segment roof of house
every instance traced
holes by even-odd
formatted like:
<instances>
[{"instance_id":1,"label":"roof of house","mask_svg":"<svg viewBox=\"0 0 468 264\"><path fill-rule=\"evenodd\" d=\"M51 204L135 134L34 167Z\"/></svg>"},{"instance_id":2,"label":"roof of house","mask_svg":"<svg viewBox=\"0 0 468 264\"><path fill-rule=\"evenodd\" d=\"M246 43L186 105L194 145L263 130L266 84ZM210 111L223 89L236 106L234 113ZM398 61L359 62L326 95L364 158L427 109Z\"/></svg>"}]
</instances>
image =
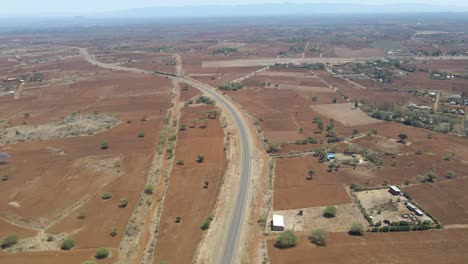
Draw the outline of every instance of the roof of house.
<instances>
[{"instance_id":1,"label":"roof of house","mask_svg":"<svg viewBox=\"0 0 468 264\"><path fill-rule=\"evenodd\" d=\"M335 153L327 153L327 157L330 158L335 158Z\"/></svg>"},{"instance_id":2,"label":"roof of house","mask_svg":"<svg viewBox=\"0 0 468 264\"><path fill-rule=\"evenodd\" d=\"M390 189L396 192L401 192L401 190L396 186L390 185L392 186L389 186Z\"/></svg>"},{"instance_id":3,"label":"roof of house","mask_svg":"<svg viewBox=\"0 0 468 264\"><path fill-rule=\"evenodd\" d=\"M280 226L284 227L284 217L281 215L273 215L273 226Z\"/></svg>"}]
</instances>

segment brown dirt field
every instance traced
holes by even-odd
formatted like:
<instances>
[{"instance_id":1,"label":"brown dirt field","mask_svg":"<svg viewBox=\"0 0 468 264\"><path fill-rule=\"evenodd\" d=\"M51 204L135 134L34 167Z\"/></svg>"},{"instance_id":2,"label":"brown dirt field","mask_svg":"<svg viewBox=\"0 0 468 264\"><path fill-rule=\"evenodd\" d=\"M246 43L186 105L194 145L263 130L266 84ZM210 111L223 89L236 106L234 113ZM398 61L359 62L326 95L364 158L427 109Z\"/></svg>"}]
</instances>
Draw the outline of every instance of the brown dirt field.
<instances>
[{"instance_id":1,"label":"brown dirt field","mask_svg":"<svg viewBox=\"0 0 468 264\"><path fill-rule=\"evenodd\" d=\"M336 46L338 47L333 47L334 54L338 57L348 57L346 58L353 57L365 58L368 57L380 57L385 55L385 52L380 49L376 48L369 47L367 48L362 48L354 49L346 47L342 47Z\"/></svg>"},{"instance_id":2,"label":"brown dirt field","mask_svg":"<svg viewBox=\"0 0 468 264\"><path fill-rule=\"evenodd\" d=\"M455 224L468 224L468 213L466 209L468 206L468 198L466 195L466 191L468 188L468 178L462 178L458 179L430 184L423 184L404 188L416 201L435 217L444 225Z\"/></svg>"},{"instance_id":3,"label":"brown dirt field","mask_svg":"<svg viewBox=\"0 0 468 264\"><path fill-rule=\"evenodd\" d=\"M35 236L37 232L32 230L23 228L12 224L2 219L0 219L0 239L1 239L6 236L13 233L18 235L20 238L25 237L30 237Z\"/></svg>"},{"instance_id":4,"label":"brown dirt field","mask_svg":"<svg viewBox=\"0 0 468 264\"><path fill-rule=\"evenodd\" d=\"M47 233L67 233L77 240L76 249L82 249L105 246L117 247L130 215L146 181L147 170L156 146L164 118L170 102L170 83L167 79L122 73L114 74L104 70L99 77L67 86L54 86L29 92L24 98L2 104L2 117L10 118L13 124L18 124L25 119L20 116L25 112L32 113L27 122L33 124L49 122L74 112L90 113L94 112L114 114L123 122L111 129L90 137L78 137L3 146L12 155L11 162L6 167L15 169L9 180L0 183L6 191L0 193L1 200L9 202L0 205L2 217L26 226L47 227ZM128 198L129 204L127 208L118 208L118 200L124 197ZM112 238L108 234L114 226L118 227L120 234ZM113 194L112 199L105 201L100 198L105 191ZM109 141L110 148L106 150L99 150L102 141ZM12 201L19 203L18 209L7 204ZM63 156L48 147L64 150ZM145 138L136 137L141 130L145 132ZM146 114L150 120L144 122L139 119Z\"/></svg>"},{"instance_id":5,"label":"brown dirt field","mask_svg":"<svg viewBox=\"0 0 468 264\"><path fill-rule=\"evenodd\" d=\"M224 133L218 120L209 119L207 128L190 128L191 121L203 117L203 111L213 108L210 106L191 106L183 108L180 124L187 124L187 131L179 131L175 157L175 161L184 160L184 165L174 165L164 204L157 247L155 253L155 263L165 260L174 263L187 263L191 262L203 233L200 227L204 220L210 215L215 203L219 185L222 179L226 165L224 150ZM201 153L205 154L206 160L201 164L196 162L197 155ZM182 216L182 223L174 223L177 216ZM209 180L209 186L206 190L203 187L205 180ZM199 120L197 126L201 125Z\"/></svg>"},{"instance_id":6,"label":"brown dirt field","mask_svg":"<svg viewBox=\"0 0 468 264\"><path fill-rule=\"evenodd\" d=\"M353 237L343 233L330 233L328 247L318 247L309 242L306 236L299 237L298 245L294 248L282 250L274 247L274 240L268 240L268 248L270 263L315 263L372 264L379 263L383 264L398 263L441 263L464 264L468 258L468 253L465 249L468 245L468 229L461 229L457 230L442 230L411 232L387 233L367 233L362 237Z\"/></svg>"},{"instance_id":7,"label":"brown dirt field","mask_svg":"<svg viewBox=\"0 0 468 264\"><path fill-rule=\"evenodd\" d=\"M77 251L75 250L67 251L56 251L34 252L24 252L20 254L7 254L0 252L0 262L3 264L22 264L26 263L43 264L52 264L75 263L81 263L88 260L96 260L94 257L96 250L94 249L85 249ZM115 249L108 249L112 252L112 256L108 258L103 260L99 260L99 264L107 264L114 263L117 254Z\"/></svg>"},{"instance_id":8,"label":"brown dirt field","mask_svg":"<svg viewBox=\"0 0 468 264\"><path fill-rule=\"evenodd\" d=\"M437 70L447 72L464 73L468 72L467 65L468 65L468 61L458 60L449 61L451 60L438 61L430 60L423 63L417 64L417 67L420 68L432 70Z\"/></svg>"},{"instance_id":9,"label":"brown dirt field","mask_svg":"<svg viewBox=\"0 0 468 264\"><path fill-rule=\"evenodd\" d=\"M302 157L300 158L293 158L277 159L276 162L274 183L273 206L274 210L281 210L302 208L350 203L350 198L340 180L335 173L331 173L327 172L327 166L318 162L317 158L313 157ZM306 180L307 174L310 169L314 169L316 173L311 181Z\"/></svg>"},{"instance_id":10,"label":"brown dirt field","mask_svg":"<svg viewBox=\"0 0 468 264\"><path fill-rule=\"evenodd\" d=\"M318 96L319 98L316 104L328 99L323 95L328 93L316 93L312 91L301 91L281 89L253 88L249 88L238 91L226 91L228 95L243 106L243 108L259 120L260 126L264 129L264 134L269 141L278 142L294 141L298 139L302 139L309 136L313 136L319 139L324 139L324 134L314 134L318 131L317 125L312 123L314 116L321 116L324 121L324 125L327 126L327 117L322 116L310 108L312 96ZM351 133L352 129L348 129L337 122L336 127ZM344 102L343 99L337 96L338 102ZM298 133L299 128L303 128L303 134Z\"/></svg>"},{"instance_id":11,"label":"brown dirt field","mask_svg":"<svg viewBox=\"0 0 468 264\"><path fill-rule=\"evenodd\" d=\"M363 99L369 102L379 103L390 102L400 105L405 105L412 101L412 95L405 92L397 92L390 90L384 90L380 89L380 86L369 86L365 85L363 86L370 89L363 89L352 84L340 78L332 76L329 72L325 71L314 71L314 73L321 77L326 83L333 86L353 100L359 100ZM360 83L357 80L356 83Z\"/></svg>"},{"instance_id":12,"label":"brown dirt field","mask_svg":"<svg viewBox=\"0 0 468 264\"><path fill-rule=\"evenodd\" d=\"M185 102L195 97L200 94L199 90L196 89L190 86L189 86L187 90L184 90L182 86L181 86L179 90L180 92L180 101Z\"/></svg>"},{"instance_id":13,"label":"brown dirt field","mask_svg":"<svg viewBox=\"0 0 468 264\"><path fill-rule=\"evenodd\" d=\"M342 104L328 104L316 105L312 106L312 109L321 114L330 118L332 118L346 126L352 126L367 125L380 123L383 121L369 117L366 113L359 109L354 108L354 103L344 103Z\"/></svg>"},{"instance_id":14,"label":"brown dirt field","mask_svg":"<svg viewBox=\"0 0 468 264\"><path fill-rule=\"evenodd\" d=\"M417 175L422 175L430 171L435 171L438 175L435 181L443 181L447 180L445 176L449 170L454 171L459 177L463 177L468 169L468 152L466 148L466 138L448 135L391 122L386 122L373 126L365 126L357 127L360 131L364 133L370 128L376 128L378 131L378 135L374 137L366 137L353 140L352 142L372 150L379 152L383 163L381 169L374 169L367 167L359 167L355 170L348 167L344 167L338 172L347 184L358 183L365 185L374 186L380 185L386 180L391 184L403 184L406 179L413 183L419 183ZM409 137L409 144L403 145L395 142L399 133L406 133ZM450 153L456 153L452 161L445 161L443 157ZM382 153L388 150L393 150L397 156L393 158ZM427 138L428 133L432 134L432 139ZM422 154L415 154L418 150L422 151ZM443 148L435 147L444 145Z\"/></svg>"}]
</instances>

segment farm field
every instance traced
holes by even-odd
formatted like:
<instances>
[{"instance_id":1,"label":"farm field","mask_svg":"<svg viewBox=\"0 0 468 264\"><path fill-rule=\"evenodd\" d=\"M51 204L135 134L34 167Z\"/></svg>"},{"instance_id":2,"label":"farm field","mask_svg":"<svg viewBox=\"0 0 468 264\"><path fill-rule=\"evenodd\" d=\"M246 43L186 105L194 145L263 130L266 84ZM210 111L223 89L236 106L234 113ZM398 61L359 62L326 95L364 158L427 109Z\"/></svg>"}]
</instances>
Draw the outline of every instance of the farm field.
<instances>
[{"instance_id":1,"label":"farm field","mask_svg":"<svg viewBox=\"0 0 468 264\"><path fill-rule=\"evenodd\" d=\"M0 117L21 132L21 125L44 125L59 121L68 116L94 116L113 115L118 123L96 134L39 141L27 141L20 143L3 145L0 150L9 152L11 158L8 164L2 166L2 175L8 175L8 179L0 182L2 205L1 203L2 237L13 232L29 243L24 245L37 252L15 254L0 252L1 263L26 263L34 259L34 263L51 263L50 257L58 255L52 263L60 263L64 261L79 262L92 258L97 247L108 247L115 256L102 263L111 263L118 254L117 248L130 216L145 183L148 170L170 101L171 84L166 80L156 77L144 77L123 73L114 73L92 67L87 71L78 64L76 68L71 67L69 71L80 71L85 79L66 84L56 84L38 89L23 91L19 100L12 99L2 100ZM52 234L59 244L65 235L74 238L77 252L63 253L56 253L56 243L42 243L45 234ZM56 72L46 78L63 78L67 75L66 71L60 74ZM123 208L119 208L119 202L122 198L129 202ZM110 193L112 198L105 200L101 198L104 193ZM115 226L119 233L113 237L109 235ZM136 137L142 130L147 135L143 138ZM108 149L101 149L104 141ZM16 225L6 224L6 220Z\"/></svg>"},{"instance_id":2,"label":"farm field","mask_svg":"<svg viewBox=\"0 0 468 264\"><path fill-rule=\"evenodd\" d=\"M321 206L343 204L350 202L350 198L339 178L335 174L327 172L326 165L318 162L317 158L313 157L303 157L297 158L280 159L276 160L273 199L273 206L274 210L279 210L303 208ZM316 171L312 181L306 180L308 171L312 169Z\"/></svg>"},{"instance_id":3,"label":"farm field","mask_svg":"<svg viewBox=\"0 0 468 264\"><path fill-rule=\"evenodd\" d=\"M460 230L447 230L437 231L415 232L387 233L383 234L375 233L367 233L362 237L353 237L343 233L331 233L327 247L318 247L314 245L308 240L306 236L301 236L296 247L291 249L282 250L274 247L274 240L268 240L269 259L271 263L283 263L287 262L298 263L309 263L313 262L328 263L393 263L397 262L406 263L463 263L468 257L468 253L463 249L467 244L468 230L462 229Z\"/></svg>"},{"instance_id":4,"label":"farm field","mask_svg":"<svg viewBox=\"0 0 468 264\"><path fill-rule=\"evenodd\" d=\"M175 155L175 162L169 184L169 188L165 200L161 220L160 233L158 237L158 243L155 253L155 264L165 260L174 263L184 263L191 262L203 233L201 225L212 213L216 201L217 193L223 177L226 164L226 160L223 148L224 144L224 133L218 118L208 120L206 128L201 128L203 122L201 119L205 117L204 111L214 108L210 106L189 106L183 108L180 123L187 125L187 130L179 130ZM196 161L199 154L204 155L206 160L201 163ZM175 222L177 216L181 217L180 223ZM193 120L197 122L193 128L192 124ZM175 164L182 160L184 164ZM209 185L204 189L207 180ZM191 194L187 195L189 189Z\"/></svg>"}]
</instances>

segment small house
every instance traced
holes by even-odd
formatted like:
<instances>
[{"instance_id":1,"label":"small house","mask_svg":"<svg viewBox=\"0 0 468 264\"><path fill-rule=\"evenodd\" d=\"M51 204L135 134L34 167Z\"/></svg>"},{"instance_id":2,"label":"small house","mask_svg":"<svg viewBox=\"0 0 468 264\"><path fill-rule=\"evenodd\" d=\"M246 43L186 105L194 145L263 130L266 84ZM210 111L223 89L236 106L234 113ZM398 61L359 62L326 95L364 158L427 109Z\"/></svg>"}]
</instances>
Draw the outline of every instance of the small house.
<instances>
[{"instance_id":1,"label":"small house","mask_svg":"<svg viewBox=\"0 0 468 264\"><path fill-rule=\"evenodd\" d=\"M272 231L284 231L285 228L284 223L284 217L281 215L273 215L272 224Z\"/></svg>"},{"instance_id":2,"label":"small house","mask_svg":"<svg viewBox=\"0 0 468 264\"><path fill-rule=\"evenodd\" d=\"M327 153L327 160L335 159L335 153Z\"/></svg>"},{"instance_id":3,"label":"small house","mask_svg":"<svg viewBox=\"0 0 468 264\"><path fill-rule=\"evenodd\" d=\"M390 186L389 185L389 190L391 194L395 195L399 195L401 194L401 190L396 186L392 186L394 185Z\"/></svg>"}]
</instances>

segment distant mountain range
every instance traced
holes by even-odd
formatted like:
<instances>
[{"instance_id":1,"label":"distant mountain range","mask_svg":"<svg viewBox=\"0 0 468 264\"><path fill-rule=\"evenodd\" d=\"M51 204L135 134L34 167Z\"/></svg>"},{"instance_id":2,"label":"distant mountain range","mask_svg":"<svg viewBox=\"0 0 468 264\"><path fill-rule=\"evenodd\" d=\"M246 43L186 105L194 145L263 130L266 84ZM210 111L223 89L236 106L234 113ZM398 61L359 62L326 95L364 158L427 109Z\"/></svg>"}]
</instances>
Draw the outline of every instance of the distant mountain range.
<instances>
[{"instance_id":1,"label":"distant mountain range","mask_svg":"<svg viewBox=\"0 0 468 264\"><path fill-rule=\"evenodd\" d=\"M276 3L272 4L256 4L234 5L208 5L192 6L174 7L175 6L139 8L103 14L104 16L117 17L145 17L149 18L178 17L210 17L255 16L288 15L328 14L378 13L399 13L454 12L468 12L468 6L440 5L416 3L392 4L372 4L316 3L297 4L289 3Z\"/></svg>"}]
</instances>

